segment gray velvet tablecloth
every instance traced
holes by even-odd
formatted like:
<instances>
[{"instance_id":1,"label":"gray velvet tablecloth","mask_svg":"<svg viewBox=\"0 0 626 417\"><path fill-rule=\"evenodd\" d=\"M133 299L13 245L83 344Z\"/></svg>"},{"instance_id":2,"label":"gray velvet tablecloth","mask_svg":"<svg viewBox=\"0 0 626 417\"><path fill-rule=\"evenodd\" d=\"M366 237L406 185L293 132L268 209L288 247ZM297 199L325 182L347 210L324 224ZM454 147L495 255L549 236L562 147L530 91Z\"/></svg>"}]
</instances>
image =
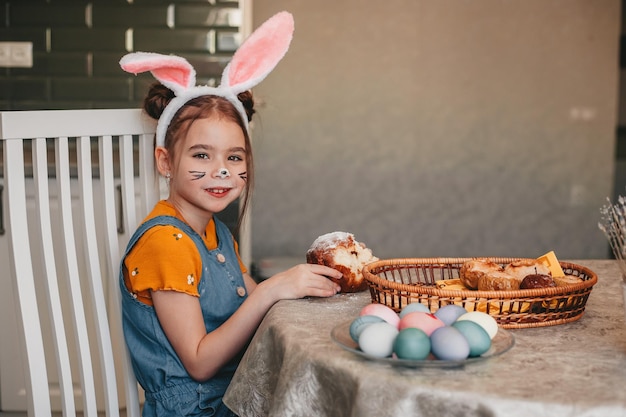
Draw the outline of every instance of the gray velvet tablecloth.
<instances>
[{"instance_id":1,"label":"gray velvet tablecloth","mask_svg":"<svg viewBox=\"0 0 626 417\"><path fill-rule=\"evenodd\" d=\"M242 417L260 416L397 417L426 416L504 416L508 417L575 416L626 417L626 327L620 275L617 263L609 260L583 260L572 262L589 267L598 275L598 283L592 290L584 316L576 322L550 327L508 330L515 336L516 342L512 349L502 355L456 369L400 368L362 358L341 348L331 340L330 331L338 324L356 317L360 309L371 301L368 291L355 294L340 294L328 299L307 299L279 302L270 310L254 337L224 398L225 403Z\"/></svg>"}]
</instances>

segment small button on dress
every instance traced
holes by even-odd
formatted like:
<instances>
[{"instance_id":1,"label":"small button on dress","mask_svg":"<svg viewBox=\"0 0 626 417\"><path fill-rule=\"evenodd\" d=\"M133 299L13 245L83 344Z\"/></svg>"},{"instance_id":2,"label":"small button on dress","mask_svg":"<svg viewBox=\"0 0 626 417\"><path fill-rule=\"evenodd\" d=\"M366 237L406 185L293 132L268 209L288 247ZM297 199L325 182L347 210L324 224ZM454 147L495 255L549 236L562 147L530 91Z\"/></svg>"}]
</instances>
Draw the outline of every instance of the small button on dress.
<instances>
[{"instance_id":1,"label":"small button on dress","mask_svg":"<svg viewBox=\"0 0 626 417\"><path fill-rule=\"evenodd\" d=\"M226 259L224 255L220 253L219 254L218 253L216 257L218 261L218 262L223 263L225 263Z\"/></svg>"},{"instance_id":2,"label":"small button on dress","mask_svg":"<svg viewBox=\"0 0 626 417\"><path fill-rule=\"evenodd\" d=\"M238 286L236 290L238 295L241 297L245 296L246 292L245 288L240 286Z\"/></svg>"}]
</instances>

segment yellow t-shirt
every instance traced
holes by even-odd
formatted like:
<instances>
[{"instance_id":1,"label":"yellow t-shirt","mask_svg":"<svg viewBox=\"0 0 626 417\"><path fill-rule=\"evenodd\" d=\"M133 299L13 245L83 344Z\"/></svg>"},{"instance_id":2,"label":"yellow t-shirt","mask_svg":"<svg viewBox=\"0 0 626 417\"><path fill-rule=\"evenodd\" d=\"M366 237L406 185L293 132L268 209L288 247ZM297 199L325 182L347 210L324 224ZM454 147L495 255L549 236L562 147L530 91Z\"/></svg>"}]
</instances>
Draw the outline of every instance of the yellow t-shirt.
<instances>
[{"instance_id":1,"label":"yellow t-shirt","mask_svg":"<svg viewBox=\"0 0 626 417\"><path fill-rule=\"evenodd\" d=\"M152 306L151 290L173 290L199 297L197 286L202 275L202 263L200 255L192 239L173 226L169 225L159 225L151 228L139 239L124 261L124 278L127 289L136 295L138 300ZM165 215L173 216L184 221L179 212L167 201L163 200L156 204L154 208L145 220L158 216ZM213 218L206 227L204 242L209 250L216 249L218 245L215 224ZM238 255L238 245L235 240L235 248L242 273L248 272Z\"/></svg>"}]
</instances>

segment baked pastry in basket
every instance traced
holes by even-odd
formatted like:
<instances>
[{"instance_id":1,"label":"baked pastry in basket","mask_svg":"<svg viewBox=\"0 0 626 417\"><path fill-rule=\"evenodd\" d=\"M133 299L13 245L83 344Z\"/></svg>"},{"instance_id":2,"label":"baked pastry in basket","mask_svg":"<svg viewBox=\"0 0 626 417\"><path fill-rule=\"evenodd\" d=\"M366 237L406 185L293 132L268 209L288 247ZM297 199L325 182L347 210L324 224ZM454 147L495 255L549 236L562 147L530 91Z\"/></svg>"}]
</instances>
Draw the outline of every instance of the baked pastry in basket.
<instances>
[{"instance_id":1,"label":"baked pastry in basket","mask_svg":"<svg viewBox=\"0 0 626 417\"><path fill-rule=\"evenodd\" d=\"M521 282L526 276L536 274L551 275L550 268L540 261L532 259L521 259L512 262L506 265L504 269L505 272L520 279Z\"/></svg>"},{"instance_id":2,"label":"baked pastry in basket","mask_svg":"<svg viewBox=\"0 0 626 417\"><path fill-rule=\"evenodd\" d=\"M532 259L522 259L511 262L504 267L488 259L477 259L466 261L461 267L459 272L461 281L468 289L486 291L502 291L519 290L522 282L528 275L542 275L551 276L550 268L540 261Z\"/></svg>"},{"instance_id":3,"label":"baked pastry in basket","mask_svg":"<svg viewBox=\"0 0 626 417\"><path fill-rule=\"evenodd\" d=\"M464 262L459 271L460 279L467 289L476 290L478 289L478 284L480 279L493 274L504 271L503 270L502 266L488 259L475 259Z\"/></svg>"},{"instance_id":4,"label":"baked pastry in basket","mask_svg":"<svg viewBox=\"0 0 626 417\"><path fill-rule=\"evenodd\" d=\"M483 291L512 291L519 290L522 279L505 271L495 271L491 273L483 275L478 281L478 290Z\"/></svg>"},{"instance_id":5,"label":"baked pastry in basket","mask_svg":"<svg viewBox=\"0 0 626 417\"><path fill-rule=\"evenodd\" d=\"M584 282L583 279L577 276L571 275L565 275L561 277L553 277L555 282L557 286L565 286L570 285L579 284Z\"/></svg>"},{"instance_id":6,"label":"baked pastry in basket","mask_svg":"<svg viewBox=\"0 0 626 417\"><path fill-rule=\"evenodd\" d=\"M363 278L362 269L366 264L379 260L364 243L358 242L351 233L337 231L319 236L311 245L306 254L307 263L314 264L322 264L337 270L343 273L343 278L338 280L333 280L341 286L341 292L358 292L367 289L367 281Z\"/></svg>"}]
</instances>

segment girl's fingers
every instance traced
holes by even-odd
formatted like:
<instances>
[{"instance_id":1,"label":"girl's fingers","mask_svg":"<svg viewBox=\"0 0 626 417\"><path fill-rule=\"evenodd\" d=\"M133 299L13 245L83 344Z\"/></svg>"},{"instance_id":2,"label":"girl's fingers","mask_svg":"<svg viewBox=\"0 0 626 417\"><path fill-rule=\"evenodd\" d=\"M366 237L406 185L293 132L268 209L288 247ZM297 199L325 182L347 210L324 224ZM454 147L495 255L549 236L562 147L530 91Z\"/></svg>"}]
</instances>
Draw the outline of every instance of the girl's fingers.
<instances>
[{"instance_id":1,"label":"girl's fingers","mask_svg":"<svg viewBox=\"0 0 626 417\"><path fill-rule=\"evenodd\" d=\"M314 273L325 276L334 278L335 279L339 279L343 277L343 274L339 271L324 265L314 264L305 264L309 266L309 270Z\"/></svg>"},{"instance_id":2,"label":"girl's fingers","mask_svg":"<svg viewBox=\"0 0 626 417\"><path fill-rule=\"evenodd\" d=\"M314 279L309 287L313 290L319 289L323 291L328 292L329 295L333 295L340 291L341 287L330 279L318 277L314 277Z\"/></svg>"}]
</instances>

